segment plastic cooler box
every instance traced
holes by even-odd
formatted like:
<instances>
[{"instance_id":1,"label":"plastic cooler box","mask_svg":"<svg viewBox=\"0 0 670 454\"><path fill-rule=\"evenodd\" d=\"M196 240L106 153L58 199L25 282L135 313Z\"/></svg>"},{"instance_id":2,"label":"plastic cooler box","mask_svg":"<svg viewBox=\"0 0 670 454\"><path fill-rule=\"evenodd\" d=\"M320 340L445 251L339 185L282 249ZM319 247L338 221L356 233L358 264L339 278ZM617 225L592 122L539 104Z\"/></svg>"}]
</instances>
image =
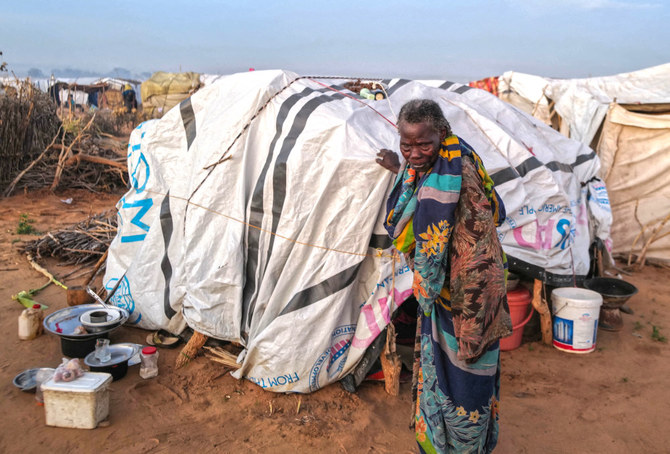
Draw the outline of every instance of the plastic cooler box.
<instances>
[{"instance_id":1,"label":"plastic cooler box","mask_svg":"<svg viewBox=\"0 0 670 454\"><path fill-rule=\"evenodd\" d=\"M42 384L46 421L47 426L91 429L96 428L99 422L105 420L109 413L109 393L108 386L112 379L112 375L108 373L85 372L82 376L71 382L56 382L53 378Z\"/></svg>"}]
</instances>

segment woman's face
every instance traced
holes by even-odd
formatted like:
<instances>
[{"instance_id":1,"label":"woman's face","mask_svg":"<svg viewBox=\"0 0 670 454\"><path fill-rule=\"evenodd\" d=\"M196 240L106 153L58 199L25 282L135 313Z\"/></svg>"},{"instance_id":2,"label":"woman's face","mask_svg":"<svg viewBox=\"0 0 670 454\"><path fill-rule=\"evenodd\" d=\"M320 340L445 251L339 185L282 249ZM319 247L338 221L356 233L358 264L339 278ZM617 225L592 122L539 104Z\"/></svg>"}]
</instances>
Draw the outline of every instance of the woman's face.
<instances>
[{"instance_id":1,"label":"woman's face","mask_svg":"<svg viewBox=\"0 0 670 454\"><path fill-rule=\"evenodd\" d=\"M428 171L432 166L437 158L441 143L446 137L446 130L439 133L434 130L429 123L424 121L419 123L410 123L402 122L399 127L400 139L400 150L404 158L414 170L422 173Z\"/></svg>"}]
</instances>

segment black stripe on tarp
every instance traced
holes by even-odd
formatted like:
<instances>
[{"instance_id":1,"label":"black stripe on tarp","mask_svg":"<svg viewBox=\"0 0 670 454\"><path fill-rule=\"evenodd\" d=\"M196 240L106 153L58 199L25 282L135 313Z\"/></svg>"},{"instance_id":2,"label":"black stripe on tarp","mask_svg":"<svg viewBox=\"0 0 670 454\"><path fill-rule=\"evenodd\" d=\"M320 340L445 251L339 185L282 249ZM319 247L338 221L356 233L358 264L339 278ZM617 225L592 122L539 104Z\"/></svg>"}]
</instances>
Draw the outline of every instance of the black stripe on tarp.
<instances>
[{"instance_id":1,"label":"black stripe on tarp","mask_svg":"<svg viewBox=\"0 0 670 454\"><path fill-rule=\"evenodd\" d=\"M553 171L561 171L569 173L573 173L573 166L556 161L552 161L548 163L547 162L546 167Z\"/></svg>"},{"instance_id":2,"label":"black stripe on tarp","mask_svg":"<svg viewBox=\"0 0 670 454\"><path fill-rule=\"evenodd\" d=\"M595 158L596 154L595 151L590 152L592 153L587 154L579 155L576 160L572 165L573 168L578 166Z\"/></svg>"},{"instance_id":3,"label":"black stripe on tarp","mask_svg":"<svg viewBox=\"0 0 670 454\"><path fill-rule=\"evenodd\" d=\"M438 87L438 88L442 89L446 89L445 90L454 85L456 83L449 81L445 81L445 82Z\"/></svg>"},{"instance_id":4,"label":"black stripe on tarp","mask_svg":"<svg viewBox=\"0 0 670 454\"><path fill-rule=\"evenodd\" d=\"M275 170L273 173L273 185L272 232L276 232L281 216L286 196L286 164L291 153L299 136L303 131L309 117L314 111L318 107L328 102L343 99L343 95L336 93L336 94L317 97L310 100L302 107L296 116L292 126L282 145L281 150L275 162ZM274 235L270 239L270 245L267 251L267 259L270 256L274 241Z\"/></svg>"},{"instance_id":5,"label":"black stripe on tarp","mask_svg":"<svg viewBox=\"0 0 670 454\"><path fill-rule=\"evenodd\" d=\"M372 234L369 244L369 247L377 249L386 249L390 247L393 243L391 238L386 234L382 235L376 234Z\"/></svg>"},{"instance_id":6,"label":"black stripe on tarp","mask_svg":"<svg viewBox=\"0 0 670 454\"><path fill-rule=\"evenodd\" d=\"M168 319L171 319L176 313L170 305L170 284L173 271L168 255L168 249L173 231L173 223L169 201L169 191L161 203L160 212L160 222L164 245L164 254L161 263L161 268L165 281L163 308L165 314Z\"/></svg>"},{"instance_id":7,"label":"black stripe on tarp","mask_svg":"<svg viewBox=\"0 0 670 454\"><path fill-rule=\"evenodd\" d=\"M455 93L462 94L472 89L473 88L467 85L463 85L454 90Z\"/></svg>"},{"instance_id":8,"label":"black stripe on tarp","mask_svg":"<svg viewBox=\"0 0 670 454\"><path fill-rule=\"evenodd\" d=\"M287 314L306 307L340 291L350 285L355 280L362 261L325 280L318 284L303 290L293 296L289 302L281 312L279 316Z\"/></svg>"},{"instance_id":9,"label":"black stripe on tarp","mask_svg":"<svg viewBox=\"0 0 670 454\"><path fill-rule=\"evenodd\" d=\"M496 186L499 186L503 184L513 180L519 177L519 175L513 167L508 167L504 169L494 173L490 175L491 178Z\"/></svg>"},{"instance_id":10,"label":"black stripe on tarp","mask_svg":"<svg viewBox=\"0 0 670 454\"><path fill-rule=\"evenodd\" d=\"M575 167L591 160L597 155L592 151L591 153L578 156L573 164L567 164L556 161L552 161L546 164L543 164L534 156L527 159L515 168L506 168L494 173L490 175L495 185L500 185L508 182L516 178L523 177L531 171L543 166L544 166L553 171L562 171L568 173L572 173Z\"/></svg>"},{"instance_id":11,"label":"black stripe on tarp","mask_svg":"<svg viewBox=\"0 0 670 454\"><path fill-rule=\"evenodd\" d=\"M519 165L514 168L521 177L524 176L533 170L542 167L543 164L535 157L530 157L524 161Z\"/></svg>"},{"instance_id":12,"label":"black stripe on tarp","mask_svg":"<svg viewBox=\"0 0 670 454\"><path fill-rule=\"evenodd\" d=\"M389 97L396 91L403 86L410 82L409 80L405 79L399 79L394 85L387 90L387 94Z\"/></svg>"},{"instance_id":13,"label":"black stripe on tarp","mask_svg":"<svg viewBox=\"0 0 670 454\"><path fill-rule=\"evenodd\" d=\"M344 95L336 93L330 96L331 90L327 88L316 90L307 88L299 94L293 95L283 103L280 112L283 110L283 118L277 117L277 131L273 139L266 163L268 167L273 158L272 151L280 135L289 110L297 101L305 96L308 91L325 93L329 94L311 99L304 105L296 115L275 162L275 170L273 174L273 187L272 232L276 231L284 204L286 193L286 163L298 137L304 129L309 115L321 104L335 100L344 98ZM249 229L247 248L248 252L247 258L246 279L243 293L242 326L246 328L255 307L255 297L257 284L256 279L260 253L259 244L260 232L256 229ZM259 223L250 222L251 225L261 225L264 214L263 205L263 191L266 175L263 175L262 181L258 180L252 203L257 211L254 220ZM275 235L271 236L266 258L267 264L272 251ZM288 100L297 97L291 104L287 106ZM332 88L340 87L336 85ZM256 257L252 257L255 253Z\"/></svg>"},{"instance_id":14,"label":"black stripe on tarp","mask_svg":"<svg viewBox=\"0 0 670 454\"><path fill-rule=\"evenodd\" d=\"M282 133L283 127L289 112L297 102L309 93L315 91L310 88L306 88L300 93L293 94L282 103L279 109L276 120L276 131L270 145L267 157L254 189L250 205L249 225L261 226L264 213L264 202L263 195L266 177L273 158L272 151ZM247 252L246 275L245 283L243 291L243 308L247 308L256 289L256 274L260 252L259 248L259 244L261 232L259 229L247 228ZM248 318L247 311L243 310L243 314L242 327L246 326L246 322Z\"/></svg>"},{"instance_id":15,"label":"black stripe on tarp","mask_svg":"<svg viewBox=\"0 0 670 454\"><path fill-rule=\"evenodd\" d=\"M187 140L187 150L189 149L194 140L196 136L196 124L194 111L191 102L191 98L189 97L180 103L180 111Z\"/></svg>"},{"instance_id":16,"label":"black stripe on tarp","mask_svg":"<svg viewBox=\"0 0 670 454\"><path fill-rule=\"evenodd\" d=\"M538 279L548 285L556 287L573 286L573 275L561 275L549 272L541 267L522 260L509 255L507 255L507 258L510 271L523 277ZM578 286L582 284L586 276L584 275L575 275L574 280Z\"/></svg>"}]
</instances>

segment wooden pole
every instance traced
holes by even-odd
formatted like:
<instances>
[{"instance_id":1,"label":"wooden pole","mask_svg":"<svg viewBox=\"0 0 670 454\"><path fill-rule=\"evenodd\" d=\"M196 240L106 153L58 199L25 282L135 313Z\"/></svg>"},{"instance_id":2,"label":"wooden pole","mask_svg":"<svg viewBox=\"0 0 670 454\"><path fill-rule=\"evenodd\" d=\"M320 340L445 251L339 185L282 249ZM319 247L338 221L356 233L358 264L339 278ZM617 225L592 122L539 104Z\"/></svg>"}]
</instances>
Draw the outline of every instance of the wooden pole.
<instances>
[{"instance_id":1,"label":"wooden pole","mask_svg":"<svg viewBox=\"0 0 670 454\"><path fill-rule=\"evenodd\" d=\"M384 375L385 387L386 392L393 396L397 396L399 393L400 375L402 365L399 357L396 352L396 335L393 323L389 323L387 330L387 335L385 345L380 357L382 369Z\"/></svg>"},{"instance_id":2,"label":"wooden pole","mask_svg":"<svg viewBox=\"0 0 670 454\"><path fill-rule=\"evenodd\" d=\"M536 311L540 314L542 338L543 343L551 346L553 337L552 334L552 329L551 314L546 300L542 296L542 292L543 282L536 278L534 282L532 304Z\"/></svg>"}]
</instances>

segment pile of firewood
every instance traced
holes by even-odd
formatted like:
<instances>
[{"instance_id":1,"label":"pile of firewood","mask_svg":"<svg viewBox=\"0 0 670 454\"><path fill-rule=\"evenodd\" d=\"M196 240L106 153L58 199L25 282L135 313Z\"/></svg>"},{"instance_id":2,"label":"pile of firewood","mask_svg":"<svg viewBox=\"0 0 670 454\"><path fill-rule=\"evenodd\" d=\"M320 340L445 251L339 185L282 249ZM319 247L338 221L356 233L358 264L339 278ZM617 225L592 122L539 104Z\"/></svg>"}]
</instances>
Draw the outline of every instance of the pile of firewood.
<instances>
[{"instance_id":1,"label":"pile of firewood","mask_svg":"<svg viewBox=\"0 0 670 454\"><path fill-rule=\"evenodd\" d=\"M16 84L10 87L4 87L0 96L0 189L4 189L15 177L22 170L42 152L52 140L59 130L61 122L56 113L56 107L47 94L33 88L31 84L25 81L16 80Z\"/></svg>"},{"instance_id":2,"label":"pile of firewood","mask_svg":"<svg viewBox=\"0 0 670 454\"><path fill-rule=\"evenodd\" d=\"M53 137L51 141L38 156L23 169L5 189L4 195L9 197L16 189L31 190L48 187L53 190L68 188L86 189L93 192L108 192L127 187L126 143L110 135L96 131L95 123L96 115L95 113L88 118L84 117L65 123ZM67 127L68 131L63 130Z\"/></svg>"},{"instance_id":3,"label":"pile of firewood","mask_svg":"<svg viewBox=\"0 0 670 454\"><path fill-rule=\"evenodd\" d=\"M100 214L94 215L73 226L50 232L36 240L25 243L22 247L22 252L38 259L52 256L67 265L77 265L95 262L106 252L117 232L117 218L115 210L111 210Z\"/></svg>"}]
</instances>

